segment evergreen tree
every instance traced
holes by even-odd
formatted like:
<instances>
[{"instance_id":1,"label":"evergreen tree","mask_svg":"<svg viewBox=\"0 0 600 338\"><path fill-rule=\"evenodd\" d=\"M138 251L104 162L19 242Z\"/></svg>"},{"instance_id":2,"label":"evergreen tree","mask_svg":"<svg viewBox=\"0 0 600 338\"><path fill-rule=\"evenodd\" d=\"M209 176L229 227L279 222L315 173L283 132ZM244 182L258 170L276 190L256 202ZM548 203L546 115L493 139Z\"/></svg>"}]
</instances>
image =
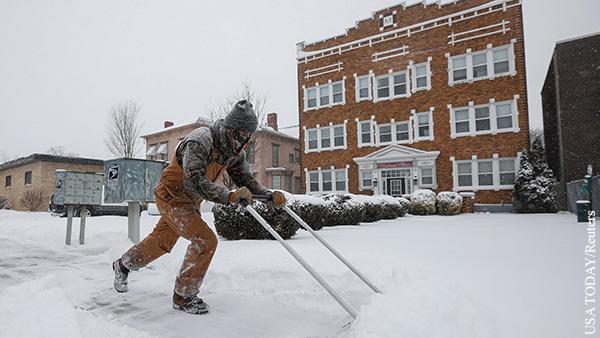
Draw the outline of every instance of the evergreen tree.
<instances>
[{"instance_id":1,"label":"evergreen tree","mask_svg":"<svg viewBox=\"0 0 600 338\"><path fill-rule=\"evenodd\" d=\"M545 150L541 137L535 136L529 150L523 151L520 161L520 167L517 174L513 195L517 212L526 213L543 213L550 212L554 213L558 211L556 188L557 184L552 171L548 166Z\"/></svg>"}]
</instances>

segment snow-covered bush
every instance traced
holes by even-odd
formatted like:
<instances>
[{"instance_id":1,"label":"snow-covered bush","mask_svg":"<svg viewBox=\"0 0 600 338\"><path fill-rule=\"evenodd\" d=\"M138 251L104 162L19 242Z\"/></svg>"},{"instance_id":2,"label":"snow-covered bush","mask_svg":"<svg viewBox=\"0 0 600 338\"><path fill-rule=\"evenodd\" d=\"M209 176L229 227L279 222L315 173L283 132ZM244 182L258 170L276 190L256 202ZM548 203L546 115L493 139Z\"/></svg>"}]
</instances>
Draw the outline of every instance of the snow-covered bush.
<instances>
[{"instance_id":1,"label":"snow-covered bush","mask_svg":"<svg viewBox=\"0 0 600 338\"><path fill-rule=\"evenodd\" d=\"M274 239L253 217L240 206L234 205L229 205L215 204L212 210L214 215L214 223L218 234L223 237L229 240L252 239ZM298 230L299 224L294 220L283 210L272 206L270 204L254 201L252 205L255 209L273 228L279 235L285 239L291 238Z\"/></svg>"},{"instance_id":2,"label":"snow-covered bush","mask_svg":"<svg viewBox=\"0 0 600 338\"><path fill-rule=\"evenodd\" d=\"M523 151L520 160L520 164L515 181L513 196L514 207L517 212L524 213L546 213L550 212L554 213L558 211L556 188L557 184L552 171L548 166L545 150L540 136L534 138L532 145L530 150Z\"/></svg>"},{"instance_id":3,"label":"snow-covered bush","mask_svg":"<svg viewBox=\"0 0 600 338\"><path fill-rule=\"evenodd\" d=\"M0 196L0 210L5 209L12 209L12 205L11 204L8 200L8 199L2 196Z\"/></svg>"},{"instance_id":4,"label":"snow-covered bush","mask_svg":"<svg viewBox=\"0 0 600 338\"><path fill-rule=\"evenodd\" d=\"M414 215L432 215L436 213L436 195L433 191L426 189L421 189L413 192L411 196L410 207L410 213Z\"/></svg>"},{"instance_id":5,"label":"snow-covered bush","mask_svg":"<svg viewBox=\"0 0 600 338\"><path fill-rule=\"evenodd\" d=\"M289 208L301 217L313 230L319 230L327 224L328 220L328 215L325 201L320 198L307 195L287 195ZM303 229L305 228L301 227L299 228Z\"/></svg>"},{"instance_id":6,"label":"snow-covered bush","mask_svg":"<svg viewBox=\"0 0 600 338\"><path fill-rule=\"evenodd\" d=\"M395 199L398 201L397 206L395 206L397 214L397 217L401 217L405 216L408 212L409 210L410 202L407 198L400 197Z\"/></svg>"},{"instance_id":7,"label":"snow-covered bush","mask_svg":"<svg viewBox=\"0 0 600 338\"><path fill-rule=\"evenodd\" d=\"M353 195L347 194L339 194L329 194L322 197L326 204L325 203L327 218L325 226L348 225L358 225L363 218L364 208L364 204L353 198Z\"/></svg>"},{"instance_id":8,"label":"snow-covered bush","mask_svg":"<svg viewBox=\"0 0 600 338\"><path fill-rule=\"evenodd\" d=\"M461 196L457 193L453 192L439 192L436 198L436 204L437 210L440 215L455 215L460 214L462 207L463 200Z\"/></svg>"},{"instance_id":9,"label":"snow-covered bush","mask_svg":"<svg viewBox=\"0 0 600 338\"><path fill-rule=\"evenodd\" d=\"M355 195L357 196L352 197L363 204L363 216L360 222L375 222L384 219L393 219L404 216L408 210L408 200L401 198L395 198L387 195L373 196Z\"/></svg>"}]
</instances>

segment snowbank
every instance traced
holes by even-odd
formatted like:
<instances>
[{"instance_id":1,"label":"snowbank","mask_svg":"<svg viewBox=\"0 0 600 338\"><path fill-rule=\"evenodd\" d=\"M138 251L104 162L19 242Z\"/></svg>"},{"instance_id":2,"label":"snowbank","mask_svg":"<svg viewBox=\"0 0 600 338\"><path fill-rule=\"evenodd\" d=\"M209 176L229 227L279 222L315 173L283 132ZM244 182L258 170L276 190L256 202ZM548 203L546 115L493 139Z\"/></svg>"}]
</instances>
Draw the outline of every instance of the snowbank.
<instances>
[{"instance_id":1,"label":"snowbank","mask_svg":"<svg viewBox=\"0 0 600 338\"><path fill-rule=\"evenodd\" d=\"M78 309L70 302L55 275L48 275L40 279L36 279L7 288L0 295L0 304L5 305L0 308L0 318L4 318L0 332L0 337L62 337L67 338L84 337L88 338L121 337L152 337L150 334L113 323L105 319L98 317L87 311Z\"/></svg>"},{"instance_id":2,"label":"snowbank","mask_svg":"<svg viewBox=\"0 0 600 338\"><path fill-rule=\"evenodd\" d=\"M481 307L472 301L458 288L445 285L442 281L434 281L404 273L394 273L394 277L383 289L383 294L377 294L373 296L369 304L361 307L358 317L347 332L341 337L352 338L361 338L365 337L390 338L398 337L407 338L464 338L469 337L488 338L497 337L495 327L496 325Z\"/></svg>"}]
</instances>

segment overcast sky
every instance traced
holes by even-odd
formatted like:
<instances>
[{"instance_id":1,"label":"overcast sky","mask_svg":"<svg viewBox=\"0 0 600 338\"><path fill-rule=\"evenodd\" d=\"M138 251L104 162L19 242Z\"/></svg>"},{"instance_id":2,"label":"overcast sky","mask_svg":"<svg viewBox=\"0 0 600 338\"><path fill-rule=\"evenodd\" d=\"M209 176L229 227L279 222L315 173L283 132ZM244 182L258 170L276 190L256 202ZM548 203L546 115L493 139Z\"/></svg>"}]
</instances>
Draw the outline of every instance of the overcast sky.
<instances>
[{"instance_id":1,"label":"overcast sky","mask_svg":"<svg viewBox=\"0 0 600 338\"><path fill-rule=\"evenodd\" d=\"M103 143L107 110L117 102L133 99L142 105L143 133L160 130L165 119L179 124L192 121L204 112L211 100L227 97L247 79L260 91L269 95L268 110L279 112L280 126L297 125L296 43L305 40L309 42L342 33L357 20L370 16L372 11L397 4L399 0L209 1L190 0L148 1L99 0L95 1L69 0L40 1L18 0L0 0L0 155L25 156L35 152L43 152L52 146L62 146L85 157L111 158ZM600 31L600 0L523 0L530 120L533 127L541 127L540 93L555 41Z\"/></svg>"}]
</instances>

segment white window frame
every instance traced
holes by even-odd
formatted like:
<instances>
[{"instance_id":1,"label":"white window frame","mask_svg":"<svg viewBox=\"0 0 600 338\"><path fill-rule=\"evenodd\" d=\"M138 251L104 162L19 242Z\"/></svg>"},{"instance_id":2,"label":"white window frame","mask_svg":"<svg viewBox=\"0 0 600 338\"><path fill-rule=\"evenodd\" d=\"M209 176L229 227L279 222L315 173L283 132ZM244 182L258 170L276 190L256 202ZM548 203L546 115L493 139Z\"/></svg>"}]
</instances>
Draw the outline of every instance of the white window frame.
<instances>
[{"instance_id":1,"label":"white window frame","mask_svg":"<svg viewBox=\"0 0 600 338\"><path fill-rule=\"evenodd\" d=\"M403 98L411 96L411 89L410 78L408 70L405 70L394 72L390 70L388 74L381 75L373 77L373 102L378 102L387 100L391 100L399 98ZM393 77L404 73L406 82L406 94L395 95L394 90L394 86ZM389 96L383 97L379 97L378 92L379 88L378 84L378 80L383 78L387 78L388 82L388 88Z\"/></svg>"},{"instance_id":2,"label":"white window frame","mask_svg":"<svg viewBox=\"0 0 600 338\"><path fill-rule=\"evenodd\" d=\"M511 190L514 188L514 184L504 185L500 183L500 174L509 172L500 172L499 165L500 161L505 161L509 160L514 162L514 173L516 179L520 154L519 152L516 157L499 157L498 154L494 154L491 158L484 158L480 159L475 155L471 156L471 160L457 160L453 157L451 157L453 172L453 180L454 184L453 191L467 191L490 190ZM492 162L492 185L479 185L479 174L478 165L482 162ZM471 170L471 178L472 186L458 186L458 164L470 164Z\"/></svg>"},{"instance_id":3,"label":"white window frame","mask_svg":"<svg viewBox=\"0 0 600 338\"><path fill-rule=\"evenodd\" d=\"M373 98L372 87L371 74L364 75L360 76L356 76L356 73L355 75L355 96L356 102L367 101L371 101ZM367 97L360 97L360 91L361 87L359 86L361 78L362 79L366 79L367 83L367 87L368 95Z\"/></svg>"},{"instance_id":4,"label":"white window frame","mask_svg":"<svg viewBox=\"0 0 600 338\"><path fill-rule=\"evenodd\" d=\"M355 120L357 124L357 144L358 148L365 147L374 146L375 144L375 134L373 126L374 126L374 116L372 116L370 120L362 120L362 121L357 118ZM369 124L370 136L370 140L368 143L364 142L363 144L362 139L362 125L365 124Z\"/></svg>"},{"instance_id":5,"label":"white window frame","mask_svg":"<svg viewBox=\"0 0 600 338\"><path fill-rule=\"evenodd\" d=\"M466 83L471 83L475 81L488 80L492 80L499 77L510 76L516 75L515 47L516 39L512 39L510 44L495 47L491 44L488 44L486 49L476 51L472 51L470 48L466 50L466 54L456 55L451 55L447 52L446 56L448 60L448 84L451 86ZM496 74L494 72L494 52L502 49L508 49L508 58L509 68L507 72ZM481 54L482 53L486 53L487 75L485 76L475 78L473 73L473 56ZM467 78L462 80L454 80L453 60L462 57L466 57Z\"/></svg>"},{"instance_id":6,"label":"white window frame","mask_svg":"<svg viewBox=\"0 0 600 338\"><path fill-rule=\"evenodd\" d=\"M378 141L376 141L378 145L388 145L394 143L395 139L394 131L395 129L392 123L383 123L381 124L377 124L376 128L377 140ZM382 127L389 127L390 132L389 135L390 141L382 142L381 139L382 133L380 132Z\"/></svg>"},{"instance_id":7,"label":"white window frame","mask_svg":"<svg viewBox=\"0 0 600 338\"><path fill-rule=\"evenodd\" d=\"M272 175L271 178L271 185L272 189L279 190L283 190L282 187L282 175L276 174L278 175ZM279 182L279 187L276 187L275 184L275 178L278 178Z\"/></svg>"},{"instance_id":8,"label":"white window frame","mask_svg":"<svg viewBox=\"0 0 600 338\"><path fill-rule=\"evenodd\" d=\"M400 144L407 144L412 143L413 139L413 136L410 119L409 120L403 121L393 123L393 139L395 143ZM407 125L408 139L406 140L400 140L397 138L398 130L398 125L401 124L405 124Z\"/></svg>"},{"instance_id":9,"label":"white window frame","mask_svg":"<svg viewBox=\"0 0 600 338\"><path fill-rule=\"evenodd\" d=\"M304 87L304 111L316 110L322 108L326 108L340 105L344 105L346 102L345 98L346 94L345 83L346 77L343 77L343 79L338 81L333 82L330 80L324 84L316 83L315 86L309 87ZM333 103L333 89L334 85L339 84L341 83L342 87L342 102ZM308 92L316 89L316 107L308 107ZM321 88L326 87L328 91L327 95L328 97L328 103L321 105Z\"/></svg>"},{"instance_id":10,"label":"white window frame","mask_svg":"<svg viewBox=\"0 0 600 338\"><path fill-rule=\"evenodd\" d=\"M418 180L420 189L421 188L432 188L437 186L435 168L434 166L423 166L419 168L418 172L419 176L419 180ZM432 183L430 184L424 184L423 181L423 177L430 177L428 176L424 176L423 174L423 170L425 169L431 169L432 175L431 173Z\"/></svg>"},{"instance_id":11,"label":"white window frame","mask_svg":"<svg viewBox=\"0 0 600 338\"><path fill-rule=\"evenodd\" d=\"M363 191L366 190L373 190L373 187L374 171L370 169L368 170L360 170L359 173L359 190ZM365 176L367 173L371 176L368 178L371 182L371 184L370 185L366 185L364 184Z\"/></svg>"},{"instance_id":12,"label":"white window frame","mask_svg":"<svg viewBox=\"0 0 600 338\"><path fill-rule=\"evenodd\" d=\"M413 110L414 120L414 135L413 137L415 141L434 141L434 131L433 112L434 108L432 106L429 111L416 113ZM429 136L423 137L419 135L419 116L428 116Z\"/></svg>"},{"instance_id":13,"label":"white window frame","mask_svg":"<svg viewBox=\"0 0 600 338\"><path fill-rule=\"evenodd\" d=\"M427 91L431 90L431 68L430 64L432 60L432 57L428 57L427 61L422 63L414 64L411 60L410 64L411 78L412 86L411 84L412 93L419 91L427 90ZM417 68L421 67L425 66L426 75L425 73L426 79L426 87L417 87Z\"/></svg>"},{"instance_id":14,"label":"white window frame","mask_svg":"<svg viewBox=\"0 0 600 338\"><path fill-rule=\"evenodd\" d=\"M341 169L337 169L333 166L328 169L323 169L319 166L316 171L311 171L305 170L306 175L307 189L307 194L316 195L320 195L330 193L348 193L348 186L349 182L348 177L348 173L349 165L346 165L346 167ZM316 174L318 178L319 191L314 191L310 189L310 174ZM331 174L331 190L324 190L323 185L323 174ZM337 173L344 173L344 183L345 189L341 190L337 189Z\"/></svg>"},{"instance_id":15,"label":"white window frame","mask_svg":"<svg viewBox=\"0 0 600 338\"><path fill-rule=\"evenodd\" d=\"M516 132L520 132L518 117L519 116L518 105L519 95L514 95L513 100L496 102L494 98L490 99L488 103L475 105L474 102L469 102L468 107L453 107L452 105L448 105L451 128L451 138L455 138L459 137L485 135L490 134L494 135L498 133ZM496 107L499 105L511 105L511 110L512 126L509 128L498 128L497 123ZM475 108L488 107L489 109L490 129L488 130L476 131L476 121ZM457 133L456 128L456 120L455 111L464 109L468 109L469 113L469 132L465 132Z\"/></svg>"},{"instance_id":16,"label":"white window frame","mask_svg":"<svg viewBox=\"0 0 600 338\"><path fill-rule=\"evenodd\" d=\"M347 149L347 119L341 124L335 124L331 123L327 126L323 126L317 125L316 128L309 128L311 129L304 128L305 134L304 136L305 140L305 148L304 146L305 153L339 150L340 149ZM339 146L335 146L335 128L343 127L343 145ZM309 149L309 136L310 132L316 130L317 132L317 148L313 149ZM322 144L323 137L322 137L324 129L329 131L330 147L323 147Z\"/></svg>"}]
</instances>

